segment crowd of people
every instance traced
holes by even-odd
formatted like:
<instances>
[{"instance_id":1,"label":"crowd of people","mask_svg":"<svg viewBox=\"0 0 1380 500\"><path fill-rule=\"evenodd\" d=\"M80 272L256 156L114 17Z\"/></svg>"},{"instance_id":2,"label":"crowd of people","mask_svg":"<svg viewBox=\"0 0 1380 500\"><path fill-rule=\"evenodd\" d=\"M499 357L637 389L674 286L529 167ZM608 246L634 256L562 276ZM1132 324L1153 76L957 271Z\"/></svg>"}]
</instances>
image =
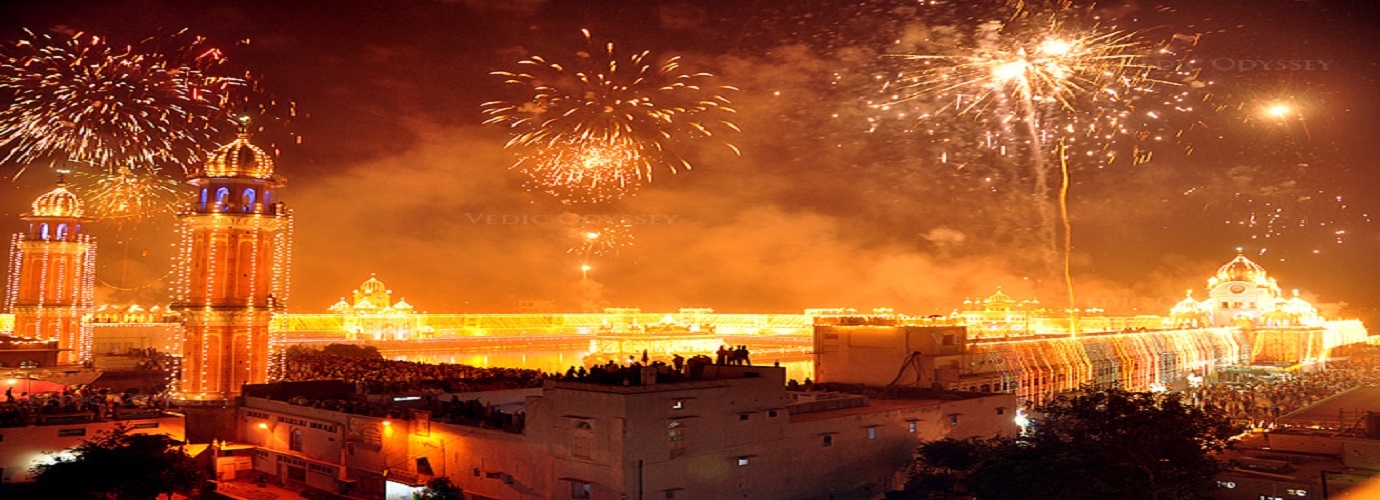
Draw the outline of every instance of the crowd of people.
<instances>
[{"instance_id":1,"label":"crowd of people","mask_svg":"<svg viewBox=\"0 0 1380 500\"><path fill-rule=\"evenodd\" d=\"M483 368L460 364L433 364L372 358L347 357L312 351L293 351L288 356L283 381L341 380L355 384L360 394L392 394L418 392L454 393L538 387L547 376L540 370L508 368Z\"/></svg>"},{"instance_id":2,"label":"crowd of people","mask_svg":"<svg viewBox=\"0 0 1380 500\"><path fill-rule=\"evenodd\" d=\"M1220 408L1232 419L1255 427L1266 428L1274 426L1277 418L1354 387L1380 384L1380 353L1368 351L1345 360L1329 360L1327 370L1297 373L1251 376L1238 380L1207 384L1186 391L1187 397L1197 405Z\"/></svg>"},{"instance_id":3,"label":"crowd of people","mask_svg":"<svg viewBox=\"0 0 1380 500\"><path fill-rule=\"evenodd\" d=\"M434 401L431 405L433 417L449 423L507 430L511 432L521 433L525 424L525 412L520 412L509 413L476 399L462 400L457 395L452 395L449 401Z\"/></svg>"},{"instance_id":4,"label":"crowd of people","mask_svg":"<svg viewBox=\"0 0 1380 500\"><path fill-rule=\"evenodd\" d=\"M45 415L76 414L89 414L93 420L98 421L120 417L121 413L133 410L152 409L161 410L167 407L169 403L167 392L151 395L131 391L125 392L116 392L109 388L89 386L57 392L47 392L31 395L24 391L16 395L13 386L7 388L0 403L0 427L11 427L37 424Z\"/></svg>"}]
</instances>

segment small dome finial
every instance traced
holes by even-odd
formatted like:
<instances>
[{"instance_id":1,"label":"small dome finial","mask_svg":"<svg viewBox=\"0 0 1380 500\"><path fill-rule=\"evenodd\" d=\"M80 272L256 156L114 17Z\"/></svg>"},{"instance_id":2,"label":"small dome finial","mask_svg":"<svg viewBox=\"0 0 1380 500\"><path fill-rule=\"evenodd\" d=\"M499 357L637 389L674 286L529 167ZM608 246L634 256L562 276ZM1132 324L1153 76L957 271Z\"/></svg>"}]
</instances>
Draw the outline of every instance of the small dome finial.
<instances>
[{"instance_id":1,"label":"small dome finial","mask_svg":"<svg viewBox=\"0 0 1380 500\"><path fill-rule=\"evenodd\" d=\"M240 115L235 120L237 123L239 131L238 132L239 137L246 138L251 134L249 129L252 123L251 117L247 115Z\"/></svg>"}]
</instances>

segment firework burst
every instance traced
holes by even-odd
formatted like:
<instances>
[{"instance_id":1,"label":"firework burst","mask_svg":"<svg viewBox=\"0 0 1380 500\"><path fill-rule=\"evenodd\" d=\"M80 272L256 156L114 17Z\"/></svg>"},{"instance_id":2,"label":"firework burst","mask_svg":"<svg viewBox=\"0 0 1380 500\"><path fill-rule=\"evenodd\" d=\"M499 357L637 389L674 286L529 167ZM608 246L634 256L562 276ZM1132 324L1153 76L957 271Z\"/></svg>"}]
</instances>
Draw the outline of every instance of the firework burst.
<instances>
[{"instance_id":1,"label":"firework burst","mask_svg":"<svg viewBox=\"0 0 1380 500\"><path fill-rule=\"evenodd\" d=\"M1139 34L1088 22L1086 13L1059 4L1043 11L1023 4L1018 10L934 30L916 53L894 53L887 57L900 65L891 78L885 79L886 98L873 105L880 111L918 124L913 127L952 141L956 130L973 129L960 122L977 123L977 146L1020 158L1002 178L1028 179L1043 261L1050 271L1057 271L1060 240L1051 180L1060 179L1058 205L1066 208L1070 168L1102 168L1112 164L1121 153L1129 152L1132 165L1151 160L1151 149L1145 144L1163 141L1164 116L1171 113L1193 115L1195 103L1188 91L1201 86L1176 49L1176 42L1196 43L1196 37L1176 36L1169 42L1155 44L1140 40ZM949 151L946 146L938 161L945 164L972 151ZM1064 234L1062 252L1067 263L1069 250L1068 235ZM1069 227L1066 213L1060 212L1065 234ZM1051 175L1050 166L1059 166L1058 176ZM971 137L953 143L974 144ZM951 129L937 135L935 129Z\"/></svg>"},{"instance_id":2,"label":"firework burst","mask_svg":"<svg viewBox=\"0 0 1380 500\"><path fill-rule=\"evenodd\" d=\"M622 250L632 245L634 240L633 226L627 219L616 216L607 216L588 215L581 217L581 223L573 226L569 229L570 244L566 253L580 256L586 260L596 257L615 257Z\"/></svg>"},{"instance_id":3,"label":"firework burst","mask_svg":"<svg viewBox=\"0 0 1380 500\"><path fill-rule=\"evenodd\" d=\"M4 160L27 164L43 159L66 160L86 164L105 171L173 168L186 170L198 162L201 154L234 130L234 107L242 112L262 101L256 86L248 76L223 76L225 58L219 50L209 47L203 37L189 37L181 32L171 36L148 38L128 46L111 45L107 39L85 33L36 35L29 31L27 38L0 46L0 93L12 103L0 112L0 144L7 149Z\"/></svg>"},{"instance_id":4,"label":"firework burst","mask_svg":"<svg viewBox=\"0 0 1380 500\"><path fill-rule=\"evenodd\" d=\"M621 141L607 142L595 139L589 139L543 149L533 155L520 159L516 166L529 175L529 189L546 192L560 199L578 203L594 203L614 200L634 193L643 180L651 177L638 145Z\"/></svg>"},{"instance_id":5,"label":"firework burst","mask_svg":"<svg viewBox=\"0 0 1380 500\"><path fill-rule=\"evenodd\" d=\"M138 173L122 166L113 173L98 175L76 172L74 188L84 195L88 214L103 220L134 221L173 213L180 202L184 201L187 194L180 189L182 183L170 178L159 176L157 171L142 171Z\"/></svg>"},{"instance_id":6,"label":"firework burst","mask_svg":"<svg viewBox=\"0 0 1380 500\"><path fill-rule=\"evenodd\" d=\"M592 197L605 200L650 180L655 169L666 168L672 172L692 168L690 163L676 153L678 141L719 137L720 130L738 130L734 124L720 117L734 112L725 93L735 88L712 85L712 74L684 72L678 56L654 64L646 51L626 57L618 56L612 42L597 47L587 30L583 31L589 50L579 52L574 60L563 64L536 55L519 62L522 72L494 72L521 92L521 100L485 102L486 124L506 126L512 135L506 146L523 156L514 166L525 171L540 185L576 190L613 191ZM594 175L560 170L586 168L589 151L614 151L620 166L596 169L608 175Z\"/></svg>"},{"instance_id":7,"label":"firework burst","mask_svg":"<svg viewBox=\"0 0 1380 500\"><path fill-rule=\"evenodd\" d=\"M886 114L929 124L945 116L968 117L979 124L978 146L1041 162L1054 154L1056 144L1063 143L1078 166L1103 168L1116 162L1120 156L1129 155L1131 165L1151 160L1151 143L1170 141L1198 124L1197 115L1211 95L1200 90L1211 83L1199 82L1193 60L1181 55L1198 37L1178 34L1165 41L1153 42L1132 31L1104 27L1084 11L1062 6L1038 12L1038 7L1028 6L1013 13L992 14L1001 20L971 19L966 23L943 27L918 47L920 53L896 53L886 56L900 65L884 83L885 98L872 105ZM945 150L938 159L945 164L962 154Z\"/></svg>"}]
</instances>

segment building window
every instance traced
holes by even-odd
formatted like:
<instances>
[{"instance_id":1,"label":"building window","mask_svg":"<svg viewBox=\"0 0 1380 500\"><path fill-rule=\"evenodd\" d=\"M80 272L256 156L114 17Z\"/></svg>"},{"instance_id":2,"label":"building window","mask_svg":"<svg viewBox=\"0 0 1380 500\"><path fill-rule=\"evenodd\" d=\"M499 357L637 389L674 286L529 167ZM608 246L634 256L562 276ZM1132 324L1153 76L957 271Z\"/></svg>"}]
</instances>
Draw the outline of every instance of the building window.
<instances>
[{"instance_id":1,"label":"building window","mask_svg":"<svg viewBox=\"0 0 1380 500\"><path fill-rule=\"evenodd\" d=\"M58 436L61 437L86 436L86 428L71 428L69 429L58 429Z\"/></svg>"},{"instance_id":2,"label":"building window","mask_svg":"<svg viewBox=\"0 0 1380 500\"><path fill-rule=\"evenodd\" d=\"M951 426L955 426L958 425L959 419L959 414L950 414L949 417L949 422Z\"/></svg>"},{"instance_id":3,"label":"building window","mask_svg":"<svg viewBox=\"0 0 1380 500\"><path fill-rule=\"evenodd\" d=\"M750 461L750 457L749 457L743 456L745 457L739 457L737 460L737 465L740 466L746 466L748 465Z\"/></svg>"},{"instance_id":4,"label":"building window","mask_svg":"<svg viewBox=\"0 0 1380 500\"><path fill-rule=\"evenodd\" d=\"M41 365L37 361L31 360L26 360L19 363L18 367L22 369L28 369L37 368Z\"/></svg>"},{"instance_id":5,"label":"building window","mask_svg":"<svg viewBox=\"0 0 1380 500\"><path fill-rule=\"evenodd\" d=\"M571 482L570 497L573 500L588 500L592 498L592 484L585 482Z\"/></svg>"},{"instance_id":6,"label":"building window","mask_svg":"<svg viewBox=\"0 0 1380 500\"><path fill-rule=\"evenodd\" d=\"M678 421L672 421L667 424L668 451L671 458L679 457L684 455L686 451L685 432L685 425Z\"/></svg>"},{"instance_id":7,"label":"building window","mask_svg":"<svg viewBox=\"0 0 1380 500\"><path fill-rule=\"evenodd\" d=\"M572 434L571 455L575 457L586 458L590 457L593 436L592 424L586 420L576 421L572 430Z\"/></svg>"},{"instance_id":8,"label":"building window","mask_svg":"<svg viewBox=\"0 0 1380 500\"><path fill-rule=\"evenodd\" d=\"M287 474L287 479L299 482L306 482L306 468L290 465L285 467Z\"/></svg>"},{"instance_id":9,"label":"building window","mask_svg":"<svg viewBox=\"0 0 1380 500\"><path fill-rule=\"evenodd\" d=\"M303 432L299 429L292 429L290 433L289 448L292 451L302 451L303 445Z\"/></svg>"},{"instance_id":10,"label":"building window","mask_svg":"<svg viewBox=\"0 0 1380 500\"><path fill-rule=\"evenodd\" d=\"M774 418L778 416L778 411L776 410L768 410L768 415L770 418Z\"/></svg>"},{"instance_id":11,"label":"building window","mask_svg":"<svg viewBox=\"0 0 1380 500\"><path fill-rule=\"evenodd\" d=\"M744 413L739 416L740 421L746 421L750 419L749 414Z\"/></svg>"},{"instance_id":12,"label":"building window","mask_svg":"<svg viewBox=\"0 0 1380 500\"><path fill-rule=\"evenodd\" d=\"M672 405L672 409L675 410L680 410L684 408L684 401L682 400L675 400Z\"/></svg>"},{"instance_id":13,"label":"building window","mask_svg":"<svg viewBox=\"0 0 1380 500\"><path fill-rule=\"evenodd\" d=\"M918 426L916 421L909 421L908 423L907 421L908 432L913 434L917 432L917 428Z\"/></svg>"},{"instance_id":14,"label":"building window","mask_svg":"<svg viewBox=\"0 0 1380 500\"><path fill-rule=\"evenodd\" d=\"M832 446L833 442L832 435L827 435L823 436L822 444L824 447L828 447Z\"/></svg>"},{"instance_id":15,"label":"building window","mask_svg":"<svg viewBox=\"0 0 1380 500\"><path fill-rule=\"evenodd\" d=\"M1005 410L1004 407L999 407L997 408L996 409L996 414L999 415L1003 415Z\"/></svg>"}]
</instances>

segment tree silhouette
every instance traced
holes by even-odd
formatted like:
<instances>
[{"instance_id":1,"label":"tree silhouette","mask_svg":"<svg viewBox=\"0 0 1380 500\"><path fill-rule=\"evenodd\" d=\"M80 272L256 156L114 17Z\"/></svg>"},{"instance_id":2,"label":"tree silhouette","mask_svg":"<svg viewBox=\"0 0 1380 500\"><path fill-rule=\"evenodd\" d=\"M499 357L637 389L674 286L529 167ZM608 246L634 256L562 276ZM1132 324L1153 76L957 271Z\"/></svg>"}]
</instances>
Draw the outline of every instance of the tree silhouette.
<instances>
[{"instance_id":1,"label":"tree silhouette","mask_svg":"<svg viewBox=\"0 0 1380 500\"><path fill-rule=\"evenodd\" d=\"M1214 488L1213 477L1223 466L1211 456L1229 447L1231 437L1241 432L1218 412L1185 405L1178 394L1135 393L1112 389L1059 399L1037 410L1031 433L1025 437L936 441L920 446L903 490L889 494L891 499L952 498L957 497L1047 499L1182 499L1207 497Z\"/></svg>"},{"instance_id":2,"label":"tree silhouette","mask_svg":"<svg viewBox=\"0 0 1380 500\"><path fill-rule=\"evenodd\" d=\"M164 434L134 434L127 425L121 424L110 430L105 431L69 450L65 457L60 455L51 462L37 465L31 469L36 476L36 488L50 498L94 498L124 500L156 499L160 494L187 493L204 482L205 474L193 459L181 451L181 443Z\"/></svg>"}]
</instances>

